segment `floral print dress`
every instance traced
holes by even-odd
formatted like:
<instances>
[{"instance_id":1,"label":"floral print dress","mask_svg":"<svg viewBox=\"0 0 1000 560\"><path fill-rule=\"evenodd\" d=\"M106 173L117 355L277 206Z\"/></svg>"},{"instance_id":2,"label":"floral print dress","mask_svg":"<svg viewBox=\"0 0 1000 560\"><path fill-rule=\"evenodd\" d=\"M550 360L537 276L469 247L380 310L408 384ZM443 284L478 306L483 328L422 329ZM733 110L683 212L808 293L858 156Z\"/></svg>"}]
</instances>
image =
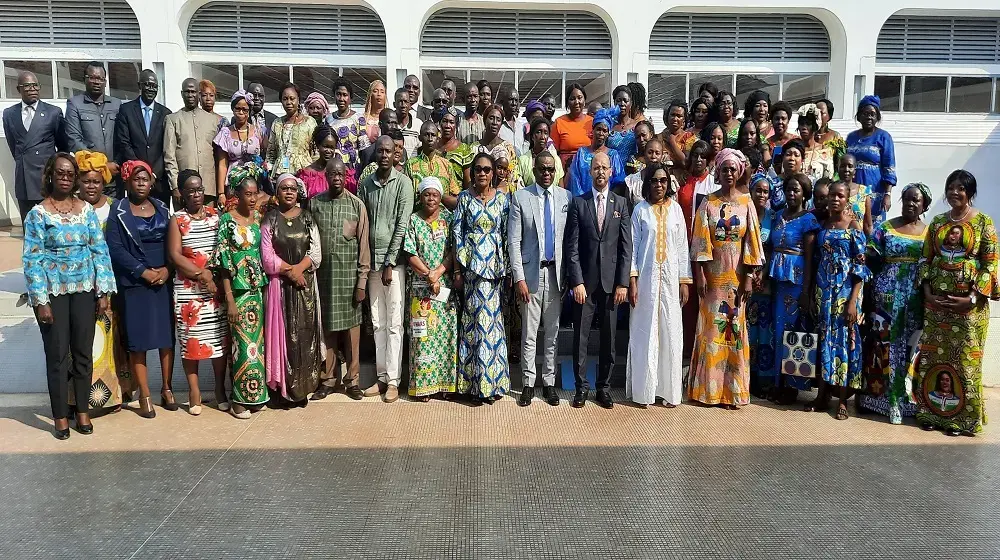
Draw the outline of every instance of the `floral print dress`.
<instances>
[{"instance_id":1,"label":"floral print dress","mask_svg":"<svg viewBox=\"0 0 1000 560\"><path fill-rule=\"evenodd\" d=\"M865 259L866 239L864 233L854 229L824 229L819 232L816 242L820 257L816 274L817 328L819 343L820 372L824 380L831 385L840 387L861 388L862 376L862 343L859 323L847 324L846 309L855 282L867 282L871 275ZM856 306L857 317L861 317L862 298L859 290Z\"/></svg>"}]
</instances>

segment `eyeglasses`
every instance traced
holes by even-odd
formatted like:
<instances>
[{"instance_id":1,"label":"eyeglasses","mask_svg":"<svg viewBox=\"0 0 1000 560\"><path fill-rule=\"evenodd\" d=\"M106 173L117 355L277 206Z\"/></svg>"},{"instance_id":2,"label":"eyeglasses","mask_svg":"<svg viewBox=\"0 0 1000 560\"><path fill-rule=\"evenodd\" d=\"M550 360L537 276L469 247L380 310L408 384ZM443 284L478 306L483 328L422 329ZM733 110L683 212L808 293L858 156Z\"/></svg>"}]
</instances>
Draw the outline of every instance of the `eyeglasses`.
<instances>
[{"instance_id":1,"label":"eyeglasses","mask_svg":"<svg viewBox=\"0 0 1000 560\"><path fill-rule=\"evenodd\" d=\"M727 166L719 168L720 174L731 174L735 175L736 173L736 168L734 167L730 167Z\"/></svg>"},{"instance_id":2,"label":"eyeglasses","mask_svg":"<svg viewBox=\"0 0 1000 560\"><path fill-rule=\"evenodd\" d=\"M196 187L198 188L185 189L185 193L188 194L204 194L205 192L205 188L203 187Z\"/></svg>"},{"instance_id":3,"label":"eyeglasses","mask_svg":"<svg viewBox=\"0 0 1000 560\"><path fill-rule=\"evenodd\" d=\"M33 82L26 82L28 83L19 84L17 88L24 90L40 90L40 84Z\"/></svg>"},{"instance_id":4,"label":"eyeglasses","mask_svg":"<svg viewBox=\"0 0 1000 560\"><path fill-rule=\"evenodd\" d=\"M651 183L659 185L664 185L668 184L669 180L669 177L654 177L650 179Z\"/></svg>"},{"instance_id":5,"label":"eyeglasses","mask_svg":"<svg viewBox=\"0 0 1000 560\"><path fill-rule=\"evenodd\" d=\"M720 101L719 105L722 106L733 106L734 104L735 103L731 100L726 100Z\"/></svg>"},{"instance_id":6,"label":"eyeglasses","mask_svg":"<svg viewBox=\"0 0 1000 560\"><path fill-rule=\"evenodd\" d=\"M76 173L72 170L54 170L54 176L58 178L65 179L71 179L75 177Z\"/></svg>"},{"instance_id":7,"label":"eyeglasses","mask_svg":"<svg viewBox=\"0 0 1000 560\"><path fill-rule=\"evenodd\" d=\"M478 165L473 167L473 171L477 174L482 173L492 173L493 169L493 167L489 166L478 166Z\"/></svg>"},{"instance_id":8,"label":"eyeglasses","mask_svg":"<svg viewBox=\"0 0 1000 560\"><path fill-rule=\"evenodd\" d=\"M539 167L538 170L540 174L544 173L549 174L554 174L556 170L554 166L546 166L544 167Z\"/></svg>"},{"instance_id":9,"label":"eyeglasses","mask_svg":"<svg viewBox=\"0 0 1000 560\"><path fill-rule=\"evenodd\" d=\"M237 107L233 109L233 113L240 113L242 114L249 113L249 108L245 108Z\"/></svg>"}]
</instances>

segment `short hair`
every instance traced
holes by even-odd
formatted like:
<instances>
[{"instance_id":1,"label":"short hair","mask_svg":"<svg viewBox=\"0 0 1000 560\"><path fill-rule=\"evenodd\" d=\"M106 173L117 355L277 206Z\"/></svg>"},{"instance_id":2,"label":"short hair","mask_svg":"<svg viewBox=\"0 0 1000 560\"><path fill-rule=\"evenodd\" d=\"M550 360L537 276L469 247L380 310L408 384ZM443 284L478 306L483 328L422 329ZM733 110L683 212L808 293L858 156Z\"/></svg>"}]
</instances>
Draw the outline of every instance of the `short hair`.
<instances>
[{"instance_id":1,"label":"short hair","mask_svg":"<svg viewBox=\"0 0 1000 560\"><path fill-rule=\"evenodd\" d=\"M394 101L400 98L401 95L405 97L403 98L407 100L409 99L408 94L404 88L400 87L394 92Z\"/></svg>"},{"instance_id":2,"label":"short hair","mask_svg":"<svg viewBox=\"0 0 1000 560\"><path fill-rule=\"evenodd\" d=\"M650 120L646 119L638 122L634 125L633 130L637 129L641 126L646 127L649 131L652 136L656 134L654 125Z\"/></svg>"},{"instance_id":3,"label":"short hair","mask_svg":"<svg viewBox=\"0 0 1000 560\"><path fill-rule=\"evenodd\" d=\"M762 167L763 161L763 155L760 149L756 147L745 147L739 149L744 154L748 161L748 165L747 169L752 173L754 171Z\"/></svg>"},{"instance_id":4,"label":"short hair","mask_svg":"<svg viewBox=\"0 0 1000 560\"><path fill-rule=\"evenodd\" d=\"M496 95L495 93L494 99L498 101L505 101L509 99L513 93L517 92L513 87L506 84L501 84L498 89Z\"/></svg>"},{"instance_id":5,"label":"short hair","mask_svg":"<svg viewBox=\"0 0 1000 560\"><path fill-rule=\"evenodd\" d=\"M580 91L583 96L585 103L587 99L586 91L582 85L576 82L572 82L567 86L566 93L566 98L567 102L571 96L573 91Z\"/></svg>"},{"instance_id":6,"label":"short hair","mask_svg":"<svg viewBox=\"0 0 1000 560\"><path fill-rule=\"evenodd\" d=\"M806 174L799 172L801 173L796 173L785 179L781 189L785 190L791 180L799 184L803 192L803 201L805 202L810 200L812 196L812 189L813 191L812 181Z\"/></svg>"},{"instance_id":7,"label":"short hair","mask_svg":"<svg viewBox=\"0 0 1000 560\"><path fill-rule=\"evenodd\" d=\"M478 91L478 85L474 82L471 82L471 81L464 84L465 91L467 92L472 88L476 88Z\"/></svg>"},{"instance_id":8,"label":"short hair","mask_svg":"<svg viewBox=\"0 0 1000 560\"><path fill-rule=\"evenodd\" d=\"M329 136L337 137L333 130L324 122L316 126L313 131L312 138L313 144L317 149Z\"/></svg>"},{"instance_id":9,"label":"short hair","mask_svg":"<svg viewBox=\"0 0 1000 560\"><path fill-rule=\"evenodd\" d=\"M384 122L388 120L388 115L395 115L395 109L387 107L380 111L378 117L380 123Z\"/></svg>"},{"instance_id":10,"label":"short hair","mask_svg":"<svg viewBox=\"0 0 1000 560\"><path fill-rule=\"evenodd\" d=\"M683 109L684 113L684 119L686 123L689 117L689 111L687 103L680 99L672 99L664 112L664 121L666 121L666 117L670 117L669 116L673 109L679 107ZM666 128L666 122L664 122L664 125Z\"/></svg>"},{"instance_id":11,"label":"short hair","mask_svg":"<svg viewBox=\"0 0 1000 560\"><path fill-rule=\"evenodd\" d=\"M828 99L824 98L816 102L817 105L821 103L825 105L827 109L828 116L832 119L835 113L835 108L833 102Z\"/></svg>"},{"instance_id":12,"label":"short hair","mask_svg":"<svg viewBox=\"0 0 1000 560\"><path fill-rule=\"evenodd\" d=\"M660 162L652 162L646 166L642 173L642 180L641 191L643 198L647 197L650 190L652 178L657 170L662 170L666 173L668 181L665 194L665 198L671 198L675 193L672 184L670 170Z\"/></svg>"},{"instance_id":13,"label":"short hair","mask_svg":"<svg viewBox=\"0 0 1000 560\"><path fill-rule=\"evenodd\" d=\"M74 172L72 192L75 192L78 188L76 179L79 172L79 167L75 158L69 152L57 152L50 157L46 163L43 171L42 178L41 193L43 197L47 197L51 195L53 191L53 180L56 162L60 159L68 160L73 166Z\"/></svg>"},{"instance_id":14,"label":"short hair","mask_svg":"<svg viewBox=\"0 0 1000 560\"><path fill-rule=\"evenodd\" d=\"M478 152L473 158L470 163L470 169L474 168L476 164L479 160L484 159L488 160L490 164L493 169L493 180L494 184L497 180L496 165L496 160L490 153L486 152Z\"/></svg>"},{"instance_id":15,"label":"short hair","mask_svg":"<svg viewBox=\"0 0 1000 560\"><path fill-rule=\"evenodd\" d=\"M382 135L387 136L394 141L404 141L405 138L401 130L397 129L391 129L386 133Z\"/></svg>"},{"instance_id":16,"label":"short hair","mask_svg":"<svg viewBox=\"0 0 1000 560\"><path fill-rule=\"evenodd\" d=\"M971 202L977 196L977 180L971 173L963 169L957 169L950 173L947 178L945 184L945 189L954 182L958 182L962 187Z\"/></svg>"},{"instance_id":17,"label":"short hair","mask_svg":"<svg viewBox=\"0 0 1000 560\"><path fill-rule=\"evenodd\" d=\"M496 103L492 103L491 105L486 108L483 112L483 118L487 118L491 112L495 111L499 112L503 119L504 113L502 106Z\"/></svg>"},{"instance_id":18,"label":"short hair","mask_svg":"<svg viewBox=\"0 0 1000 560\"><path fill-rule=\"evenodd\" d=\"M233 192L238 196L243 193L243 192L250 183L254 183L260 191L260 185L255 177L251 175L240 180L237 184L232 187Z\"/></svg>"},{"instance_id":19,"label":"short hair","mask_svg":"<svg viewBox=\"0 0 1000 560\"><path fill-rule=\"evenodd\" d=\"M207 79L203 79L198 82L198 88L199 92L207 90L217 94L217 89L213 82Z\"/></svg>"},{"instance_id":20,"label":"short hair","mask_svg":"<svg viewBox=\"0 0 1000 560\"><path fill-rule=\"evenodd\" d=\"M85 74L92 68L97 68L106 74L106 70L103 63L98 61L90 61L85 68Z\"/></svg>"},{"instance_id":21,"label":"short hair","mask_svg":"<svg viewBox=\"0 0 1000 560\"><path fill-rule=\"evenodd\" d=\"M534 157L535 161L536 162L543 158L551 159L555 162L555 156L548 150L542 150L538 155Z\"/></svg>"},{"instance_id":22,"label":"short hair","mask_svg":"<svg viewBox=\"0 0 1000 560\"><path fill-rule=\"evenodd\" d=\"M301 91L299 87L295 83L291 82L286 82L282 87L279 92L279 96L283 94L286 90L290 89L294 90L298 98L302 101Z\"/></svg>"},{"instance_id":23,"label":"short hair","mask_svg":"<svg viewBox=\"0 0 1000 560\"><path fill-rule=\"evenodd\" d=\"M632 92L628 85L624 84L620 84L614 88L611 97L611 101L614 105L615 99L620 92L624 92L628 93L631 101L632 96Z\"/></svg>"},{"instance_id":24,"label":"short hair","mask_svg":"<svg viewBox=\"0 0 1000 560\"><path fill-rule=\"evenodd\" d=\"M181 191L182 191L188 180L194 177L199 178L197 179L202 180L202 177L198 171L194 169L184 169L178 173L177 183Z\"/></svg>"},{"instance_id":25,"label":"short hair","mask_svg":"<svg viewBox=\"0 0 1000 560\"><path fill-rule=\"evenodd\" d=\"M537 117L531 120L529 127L529 136L533 136L539 127L543 125L547 127L549 126L549 121L543 117Z\"/></svg>"},{"instance_id":26,"label":"short hair","mask_svg":"<svg viewBox=\"0 0 1000 560\"><path fill-rule=\"evenodd\" d=\"M723 134L723 138L725 139L725 132L722 127L718 122L712 121L707 123L700 133L699 138L711 146L711 140L715 130L718 129L722 130Z\"/></svg>"},{"instance_id":27,"label":"short hair","mask_svg":"<svg viewBox=\"0 0 1000 560\"><path fill-rule=\"evenodd\" d=\"M823 187L828 187L834 182L833 179L826 177L818 178L813 186L814 195L819 188Z\"/></svg>"},{"instance_id":28,"label":"short hair","mask_svg":"<svg viewBox=\"0 0 1000 560\"><path fill-rule=\"evenodd\" d=\"M771 103L769 94L761 90L755 90L749 95L744 104L744 119L751 118L751 116L757 103L764 100L770 108Z\"/></svg>"},{"instance_id":29,"label":"short hair","mask_svg":"<svg viewBox=\"0 0 1000 560\"><path fill-rule=\"evenodd\" d=\"M349 97L353 99L354 93L353 87L351 83L346 79L342 77L339 77L333 81L331 89L331 95L335 96L336 92L339 88L343 87L347 90Z\"/></svg>"},{"instance_id":30,"label":"short hair","mask_svg":"<svg viewBox=\"0 0 1000 560\"><path fill-rule=\"evenodd\" d=\"M932 203L932 197L927 194L916 184L911 184L904 187L901 194L901 198L908 190L916 189L921 195L923 208L923 212L926 212L930 207Z\"/></svg>"},{"instance_id":31,"label":"short hair","mask_svg":"<svg viewBox=\"0 0 1000 560\"><path fill-rule=\"evenodd\" d=\"M770 107L769 116L769 120L773 120L776 115L779 111L784 111L790 120L792 115L794 112L790 104L783 100L779 100Z\"/></svg>"},{"instance_id":32,"label":"short hair","mask_svg":"<svg viewBox=\"0 0 1000 560\"><path fill-rule=\"evenodd\" d=\"M688 170L690 171L692 164L697 157L702 157L707 160L709 151L711 148L709 144L702 140L696 140L693 144L687 158Z\"/></svg>"}]
</instances>

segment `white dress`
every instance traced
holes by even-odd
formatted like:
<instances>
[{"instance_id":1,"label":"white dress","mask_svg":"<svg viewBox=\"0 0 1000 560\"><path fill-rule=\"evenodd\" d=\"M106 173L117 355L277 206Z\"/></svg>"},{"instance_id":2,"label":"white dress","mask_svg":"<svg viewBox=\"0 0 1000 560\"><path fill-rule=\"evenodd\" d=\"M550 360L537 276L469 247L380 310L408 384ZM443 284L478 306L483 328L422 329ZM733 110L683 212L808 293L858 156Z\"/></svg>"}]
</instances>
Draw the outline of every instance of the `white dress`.
<instances>
[{"instance_id":1,"label":"white dress","mask_svg":"<svg viewBox=\"0 0 1000 560\"><path fill-rule=\"evenodd\" d=\"M638 303L630 315L630 335L626 368L626 397L639 404L652 404L657 396L674 405L680 404L682 397L682 369L683 331L679 285L692 283L691 266L688 256L687 232L680 204L669 199L653 207L644 200L635 207L632 216L633 246L631 268L631 277L637 277Z\"/></svg>"}]
</instances>

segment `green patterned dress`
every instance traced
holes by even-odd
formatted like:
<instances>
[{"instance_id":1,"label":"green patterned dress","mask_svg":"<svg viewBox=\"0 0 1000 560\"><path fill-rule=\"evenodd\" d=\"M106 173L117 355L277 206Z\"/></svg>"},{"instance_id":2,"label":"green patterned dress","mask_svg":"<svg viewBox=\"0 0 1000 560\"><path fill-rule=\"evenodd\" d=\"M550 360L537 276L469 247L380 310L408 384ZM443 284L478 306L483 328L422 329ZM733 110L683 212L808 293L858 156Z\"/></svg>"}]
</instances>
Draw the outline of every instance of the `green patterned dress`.
<instances>
[{"instance_id":1,"label":"green patterned dress","mask_svg":"<svg viewBox=\"0 0 1000 560\"><path fill-rule=\"evenodd\" d=\"M260 213L255 212L250 226L239 225L230 213L223 214L219 222L218 243L210 267L218 272L223 271L230 275L233 294L239 317L236 324L231 325L231 352L233 385L232 402L250 406L266 404L269 397L266 381L263 329L264 318L263 289L267 282L261 259Z\"/></svg>"},{"instance_id":2,"label":"green patterned dress","mask_svg":"<svg viewBox=\"0 0 1000 560\"><path fill-rule=\"evenodd\" d=\"M456 294L452 295L446 303L434 300L429 286L425 280L415 275L413 269L408 266L409 285L410 351L410 368L409 395L420 397L442 392L455 392L457 375L457 325ZM431 270L440 266L448 253L451 237L451 214L443 207L437 220L428 223L417 214L412 214L403 246L404 252L419 257ZM442 286L451 290L451 278L448 273L441 277Z\"/></svg>"},{"instance_id":3,"label":"green patterned dress","mask_svg":"<svg viewBox=\"0 0 1000 560\"><path fill-rule=\"evenodd\" d=\"M918 422L945 429L969 433L979 432L987 421L982 384L982 361L990 318L989 301L1000 299L1000 285L998 281L998 243L996 230L992 218L981 212L960 222L951 221L947 212L936 217L928 227L919 274L935 295L966 296L973 292L977 298L976 304L966 313L958 313L936 306L932 300L925 300L924 324L919 353L919 365L913 390L919 407L916 417Z\"/></svg>"}]
</instances>

